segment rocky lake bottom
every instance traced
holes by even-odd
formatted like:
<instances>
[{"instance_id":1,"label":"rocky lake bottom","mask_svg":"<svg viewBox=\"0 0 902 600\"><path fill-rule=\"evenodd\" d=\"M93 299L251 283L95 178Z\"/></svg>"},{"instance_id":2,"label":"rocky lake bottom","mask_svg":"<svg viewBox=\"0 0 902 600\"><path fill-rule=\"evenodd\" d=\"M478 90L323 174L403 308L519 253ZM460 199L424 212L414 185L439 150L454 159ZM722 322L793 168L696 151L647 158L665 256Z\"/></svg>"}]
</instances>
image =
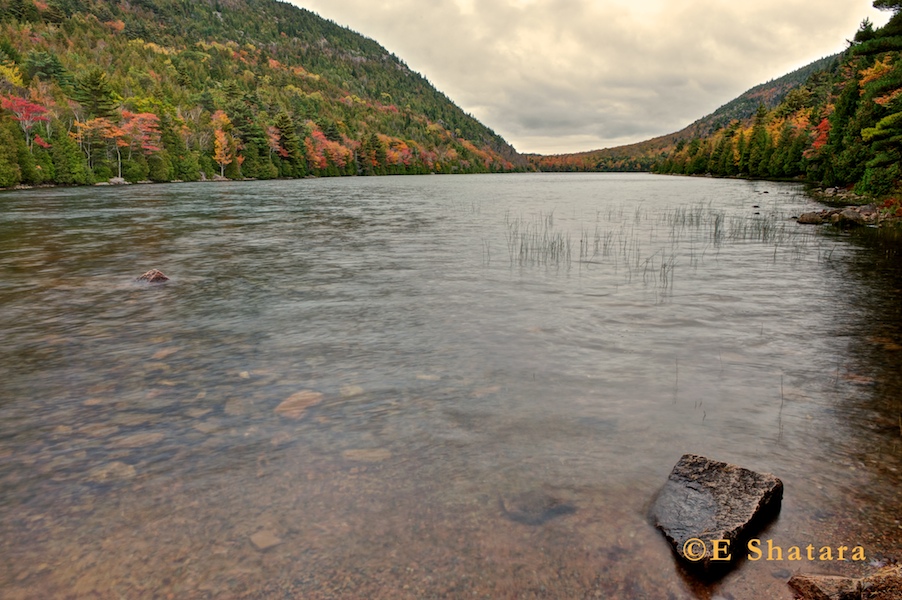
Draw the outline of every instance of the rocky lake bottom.
<instances>
[{"instance_id":1,"label":"rocky lake bottom","mask_svg":"<svg viewBox=\"0 0 902 600\"><path fill-rule=\"evenodd\" d=\"M688 179L641 175L424 177L36 190L3 194L0 208L0 583L3 598L587 598L732 600L793 597L785 582L799 571L858 577L900 558L902 471L902 320L897 309L902 280L897 263L844 233L798 225L790 217L817 209L797 185ZM703 583L684 570L648 515L651 503L681 454L694 452L779 476L786 486L780 514L759 536L785 549L781 560L743 560L720 581ZM789 547L863 546L867 560L788 560ZM133 280L153 267L171 279L155 285Z\"/></svg>"}]
</instances>

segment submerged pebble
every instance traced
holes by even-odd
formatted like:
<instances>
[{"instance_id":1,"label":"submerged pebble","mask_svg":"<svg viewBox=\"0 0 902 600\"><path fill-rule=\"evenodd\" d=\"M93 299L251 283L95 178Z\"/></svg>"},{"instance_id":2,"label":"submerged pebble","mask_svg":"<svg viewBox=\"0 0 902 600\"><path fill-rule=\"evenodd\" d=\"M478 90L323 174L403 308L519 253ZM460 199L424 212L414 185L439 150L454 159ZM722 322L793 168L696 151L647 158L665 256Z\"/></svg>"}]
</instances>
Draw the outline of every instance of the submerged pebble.
<instances>
[{"instance_id":1,"label":"submerged pebble","mask_svg":"<svg viewBox=\"0 0 902 600\"><path fill-rule=\"evenodd\" d=\"M297 420L303 417L307 409L320 403L324 394L310 390L303 390L292 395L277 406L274 412L284 417Z\"/></svg>"},{"instance_id":2,"label":"submerged pebble","mask_svg":"<svg viewBox=\"0 0 902 600\"><path fill-rule=\"evenodd\" d=\"M282 543L282 539L278 537L275 533L269 530L264 530L251 535L250 539L253 545L260 551L265 551Z\"/></svg>"},{"instance_id":3,"label":"submerged pebble","mask_svg":"<svg viewBox=\"0 0 902 600\"><path fill-rule=\"evenodd\" d=\"M135 467L120 461L115 461L96 467L90 470L87 475L87 480L96 483L105 483L116 480L126 480L136 477L136 471Z\"/></svg>"},{"instance_id":4,"label":"submerged pebble","mask_svg":"<svg viewBox=\"0 0 902 600\"><path fill-rule=\"evenodd\" d=\"M353 449L345 450L342 454L343 457L348 460L363 462L380 462L391 458L392 454L390 450L382 448L378 448L374 449Z\"/></svg>"},{"instance_id":5,"label":"submerged pebble","mask_svg":"<svg viewBox=\"0 0 902 600\"><path fill-rule=\"evenodd\" d=\"M111 443L111 446L115 448L136 448L148 446L158 443L165 437L165 434L159 432L155 433L148 432L146 433L139 433L126 436L118 439Z\"/></svg>"}]
</instances>

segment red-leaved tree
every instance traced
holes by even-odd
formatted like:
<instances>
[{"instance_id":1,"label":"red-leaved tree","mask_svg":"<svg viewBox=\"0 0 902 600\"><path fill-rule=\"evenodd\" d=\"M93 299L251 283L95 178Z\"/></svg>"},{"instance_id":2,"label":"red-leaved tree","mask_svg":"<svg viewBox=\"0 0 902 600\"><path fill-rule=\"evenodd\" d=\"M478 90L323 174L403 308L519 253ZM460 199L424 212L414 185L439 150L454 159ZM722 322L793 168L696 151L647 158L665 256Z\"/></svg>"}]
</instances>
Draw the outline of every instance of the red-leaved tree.
<instances>
[{"instance_id":1,"label":"red-leaved tree","mask_svg":"<svg viewBox=\"0 0 902 600\"><path fill-rule=\"evenodd\" d=\"M17 121L25 134L27 146L30 152L32 148L32 129L36 123L49 121L47 108L39 104L31 102L21 97L11 95L0 97L0 105L3 109L8 110L13 113L13 119Z\"/></svg>"}]
</instances>

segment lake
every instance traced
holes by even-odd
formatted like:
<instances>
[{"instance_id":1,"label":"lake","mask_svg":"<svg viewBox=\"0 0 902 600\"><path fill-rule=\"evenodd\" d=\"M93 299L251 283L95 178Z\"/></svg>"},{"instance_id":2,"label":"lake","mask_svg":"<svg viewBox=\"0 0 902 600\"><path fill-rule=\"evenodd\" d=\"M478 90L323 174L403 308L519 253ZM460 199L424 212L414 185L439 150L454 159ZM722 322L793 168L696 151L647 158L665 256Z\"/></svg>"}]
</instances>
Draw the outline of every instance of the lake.
<instances>
[{"instance_id":1,"label":"lake","mask_svg":"<svg viewBox=\"0 0 902 600\"><path fill-rule=\"evenodd\" d=\"M4 598L451 598L790 599L786 579L796 571L858 575L900 554L902 473L902 323L899 262L857 236L799 225L789 218L816 207L799 185L631 174L521 174L328 179L31 190L0 193L0 587ZM868 562L745 561L719 583L701 584L680 570L666 541L647 517L650 501L682 454L690 452L776 474L786 484L782 512L761 537L781 546L864 546ZM135 283L135 278L154 267L172 278L164 284Z\"/></svg>"}]
</instances>

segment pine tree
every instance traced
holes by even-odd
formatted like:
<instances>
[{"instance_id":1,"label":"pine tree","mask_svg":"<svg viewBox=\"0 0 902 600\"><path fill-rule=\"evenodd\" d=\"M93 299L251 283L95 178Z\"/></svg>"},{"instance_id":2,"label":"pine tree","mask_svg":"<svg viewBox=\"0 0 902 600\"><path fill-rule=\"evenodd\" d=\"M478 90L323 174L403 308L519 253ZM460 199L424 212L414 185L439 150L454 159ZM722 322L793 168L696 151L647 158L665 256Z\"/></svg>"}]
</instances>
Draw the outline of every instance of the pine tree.
<instances>
[{"instance_id":1,"label":"pine tree","mask_svg":"<svg viewBox=\"0 0 902 600\"><path fill-rule=\"evenodd\" d=\"M55 171L54 182L69 185L73 184L82 185L90 183L83 155L75 142L65 131L62 127L58 126L53 129L57 132L52 138L51 155Z\"/></svg>"},{"instance_id":2,"label":"pine tree","mask_svg":"<svg viewBox=\"0 0 902 600\"><path fill-rule=\"evenodd\" d=\"M88 118L112 118L118 105L115 95L109 83L106 73L98 68L94 68L78 79L73 96L85 111Z\"/></svg>"},{"instance_id":3,"label":"pine tree","mask_svg":"<svg viewBox=\"0 0 902 600\"><path fill-rule=\"evenodd\" d=\"M11 123L9 121L0 124L0 187L10 187L20 183L22 179L22 175L18 160L17 146L16 142L17 132L15 129L11 129Z\"/></svg>"}]
</instances>

